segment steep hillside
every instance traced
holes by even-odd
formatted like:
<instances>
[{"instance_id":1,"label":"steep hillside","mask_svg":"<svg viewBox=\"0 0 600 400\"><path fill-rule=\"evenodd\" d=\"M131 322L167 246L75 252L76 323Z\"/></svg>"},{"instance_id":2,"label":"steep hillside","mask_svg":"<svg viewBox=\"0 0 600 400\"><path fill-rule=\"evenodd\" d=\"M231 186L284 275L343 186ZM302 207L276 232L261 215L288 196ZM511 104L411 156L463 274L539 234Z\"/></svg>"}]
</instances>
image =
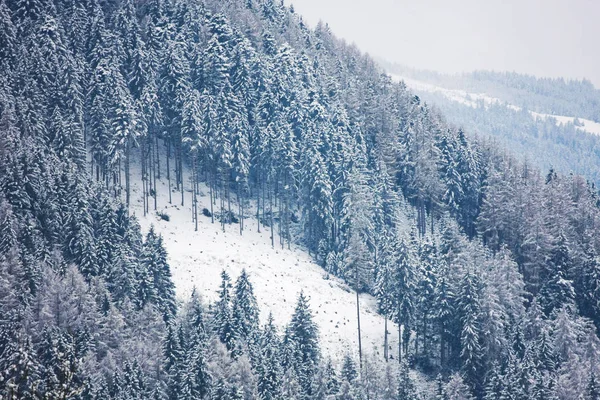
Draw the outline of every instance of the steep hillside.
<instances>
[{"instance_id":1,"label":"steep hillside","mask_svg":"<svg viewBox=\"0 0 600 400\"><path fill-rule=\"evenodd\" d=\"M316 264L313 257L295 244L289 249L279 246L277 238L275 247L271 246L269 226L261 226L261 233L257 232L258 224L253 212L245 221L245 232L240 236L239 224L227 225L224 232L218 220L211 224L211 217L199 216L198 231L192 221L192 195L190 187L186 187L183 207L179 192L173 193L173 204L169 204L167 183L164 178L158 182L158 212L152 211L144 217L139 175L139 168L135 171L132 188L133 200L131 212L138 216L143 231L147 232L151 226L163 236L178 297L181 301L187 301L195 287L206 302L217 302L221 271L225 270L233 277L238 277L245 268L254 287L260 309L262 322L266 322L267 316L271 312L281 332L293 314L298 294L302 291L309 299L320 334L320 342L326 356L332 357L339 364L347 353L353 354L358 347L356 298L355 291L340 279L332 275ZM360 294L362 345L365 351L379 357L383 357L384 329L384 318L377 313L376 299L367 294ZM397 347L397 329L390 321L388 337L392 355ZM200 186L199 209L210 208L207 186ZM167 214L169 221L164 220L157 213Z\"/></svg>"},{"instance_id":2,"label":"steep hillside","mask_svg":"<svg viewBox=\"0 0 600 400\"><path fill-rule=\"evenodd\" d=\"M587 83L581 83L582 89L574 82L566 83L562 81L556 81L556 92L552 91L551 81L541 80L516 74L498 74L482 72L478 74L444 75L426 71L419 71L382 62L395 80L402 81L425 101L439 109L450 123L463 129L471 135L476 135L485 140L491 140L519 155L543 170L554 169L564 173L574 173L583 175L596 184L600 183L600 123L593 119L588 102L578 100L567 105L561 95L562 91L568 91L568 98L575 98L580 90L596 101L600 101L600 93ZM513 88L520 79L527 81L517 89ZM563 115L559 112L572 112Z\"/></svg>"},{"instance_id":3,"label":"steep hillside","mask_svg":"<svg viewBox=\"0 0 600 400\"><path fill-rule=\"evenodd\" d=\"M0 398L209 400L433 399L557 398L572 400L596 393L600 351L600 197L594 185L580 175L541 170L489 142L447 123L445 116L381 70L371 58L336 37L325 23L310 30L293 8L278 0L0 0ZM499 135L524 120L532 144L539 133L530 113L503 107L491 123ZM572 138L558 133L565 127L547 119L543 131L557 144L544 150L559 160L584 132L572 127ZM393 321L395 335L387 358L382 353L383 320L375 311ZM361 292L363 344L356 343L355 296L349 287ZM578 157L582 166L597 167L593 145ZM205 216L204 207L214 212L215 224Z\"/></svg>"},{"instance_id":4,"label":"steep hillside","mask_svg":"<svg viewBox=\"0 0 600 400\"><path fill-rule=\"evenodd\" d=\"M485 110L491 105L501 105L515 111L521 111L523 108L500 99L485 93L472 92L462 89L452 89L421 81L393 74L391 74L392 78L397 81L404 81L409 88L417 93L423 94L432 93L441 95L449 100L468 106L475 108L482 106ZM531 114L535 119L547 120L548 119L555 120L556 125L572 125L577 129L595 135L600 135L600 123L598 122L583 118L576 113L572 116L558 115L537 112L529 110L524 110Z\"/></svg>"},{"instance_id":5,"label":"steep hillside","mask_svg":"<svg viewBox=\"0 0 600 400\"><path fill-rule=\"evenodd\" d=\"M457 74L444 74L428 70L420 70L401 65L389 63L381 59L381 64L388 70L405 77L450 90L456 90L474 93L483 93L490 97L499 99L504 102L542 114L572 116L600 123L600 89L596 88L589 80L539 77L515 72L502 72L482 70Z\"/></svg>"}]
</instances>

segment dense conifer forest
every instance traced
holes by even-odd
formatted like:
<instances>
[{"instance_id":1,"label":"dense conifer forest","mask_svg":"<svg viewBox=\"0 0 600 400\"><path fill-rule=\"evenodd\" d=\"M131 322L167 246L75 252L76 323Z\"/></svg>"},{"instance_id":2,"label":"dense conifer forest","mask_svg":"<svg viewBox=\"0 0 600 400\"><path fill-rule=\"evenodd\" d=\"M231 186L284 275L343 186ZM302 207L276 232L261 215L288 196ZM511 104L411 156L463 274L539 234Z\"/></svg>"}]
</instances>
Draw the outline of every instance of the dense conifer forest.
<instances>
[{"instance_id":1,"label":"dense conifer forest","mask_svg":"<svg viewBox=\"0 0 600 400\"><path fill-rule=\"evenodd\" d=\"M386 68L404 76L428 82L451 89L460 89L478 93L484 93L508 103L539 113L558 115L576 116L594 121L600 122L600 89L596 88L590 80L540 77L514 72L500 72L485 70L479 70L457 74L444 74L433 71L421 70L387 62L380 61Z\"/></svg>"},{"instance_id":2,"label":"dense conifer forest","mask_svg":"<svg viewBox=\"0 0 600 400\"><path fill-rule=\"evenodd\" d=\"M371 58L336 38L325 23L310 30L291 6L276 0L0 0L0 399L451 399L600 399L600 214L598 192L583 177L538 170L500 149L446 123L441 115L379 69ZM242 223L252 215L270 232L273 246L301 245L331 274L341 277L356 291L375 295L380 312L401 335L400 345L377 356L358 347L337 363L322 352L308 297L300 292L293 316L282 331L270 317L262 324L252 284L246 271L236 278L222 272L218 301L207 305L199 292L181 302L176 296L163 239L151 229L144 235L129 208L134 196L142 196L145 213L157 213L159 180L167 179L170 203L189 201L183 194L192 193L194 224L203 213L225 229L250 229ZM211 209L199 210L196 199L201 190L209 192ZM142 193L132 192L133 169L141 170Z\"/></svg>"}]
</instances>

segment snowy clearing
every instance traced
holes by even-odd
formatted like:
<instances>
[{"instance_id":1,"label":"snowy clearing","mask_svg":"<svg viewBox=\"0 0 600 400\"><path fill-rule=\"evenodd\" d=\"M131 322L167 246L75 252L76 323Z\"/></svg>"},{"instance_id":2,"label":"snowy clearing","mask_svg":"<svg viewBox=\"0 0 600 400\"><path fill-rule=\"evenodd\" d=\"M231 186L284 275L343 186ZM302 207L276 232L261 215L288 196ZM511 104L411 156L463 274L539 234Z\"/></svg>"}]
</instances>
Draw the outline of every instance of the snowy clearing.
<instances>
[{"instance_id":1,"label":"snowy clearing","mask_svg":"<svg viewBox=\"0 0 600 400\"><path fill-rule=\"evenodd\" d=\"M356 294L342 281L328 274L303 250L295 246L288 250L277 246L279 239L275 239L276 247L271 247L270 232L267 227L261 227L261 233L257 233L257 221L255 217L245 219L245 231L241 237L238 224L227 225L224 233L220 223L200 214L204 207L210 209L208 189L201 185L204 195L199 197L199 217L198 232L194 231L192 220L192 200L191 185L186 186L185 197L185 206L181 206L181 192L172 192L173 204L169 204L167 182L164 178L158 181L158 210L169 215L169 221L162 220L153 209L153 198L150 202L151 210L147 216L143 217L143 203L139 167L132 168L132 181L131 210L137 217L145 234L153 224L157 233L162 234L169 257L169 261L179 300L187 300L195 286L207 303L217 299L221 271L226 269L234 283L244 267L249 274L261 312L261 321L265 321L271 311L281 331L290 320L295 307L298 294L303 290L309 298L315 321L319 327L322 352L338 362L346 352L357 353L357 333ZM362 294L360 298L363 351L383 358L384 318L376 313L376 301L372 296ZM397 334L393 325L389 323L391 355L397 346Z\"/></svg>"},{"instance_id":2,"label":"snowy clearing","mask_svg":"<svg viewBox=\"0 0 600 400\"><path fill-rule=\"evenodd\" d=\"M521 107L509 104L497 98L491 97L483 93L472 93L462 90L445 88L424 82L404 77L398 75L390 74L391 78L395 81L404 81L407 86L411 89L420 92L438 93L451 100L472 107L477 107L482 102L487 106L493 104L503 104L516 111L520 111ZM529 113L537 119L546 119L551 118L555 119L557 125L574 123L577 118L581 126L576 126L577 129L596 135L600 135L600 123L591 120L580 118L540 113L529 111Z\"/></svg>"}]
</instances>

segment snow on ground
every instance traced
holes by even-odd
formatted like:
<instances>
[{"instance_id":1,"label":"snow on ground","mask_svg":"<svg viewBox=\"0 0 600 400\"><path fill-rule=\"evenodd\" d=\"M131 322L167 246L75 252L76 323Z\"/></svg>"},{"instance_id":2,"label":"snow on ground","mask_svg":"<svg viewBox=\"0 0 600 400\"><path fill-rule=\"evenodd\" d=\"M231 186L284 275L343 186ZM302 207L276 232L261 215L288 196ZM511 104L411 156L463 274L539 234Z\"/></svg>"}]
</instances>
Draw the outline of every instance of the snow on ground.
<instances>
[{"instance_id":1,"label":"snow on ground","mask_svg":"<svg viewBox=\"0 0 600 400\"><path fill-rule=\"evenodd\" d=\"M192 192L185 190L185 206L181 206L181 192L172 192L173 205L168 202L168 183L164 178L158 182L158 210L169 215L170 221L162 220L153 209L153 199L150 213L144 217L139 168L135 168L136 172L132 174L132 212L138 217L144 234L153 225L156 231L162 234L167 251L178 298L182 300L188 299L194 287L198 289L206 302L212 302L217 299L221 270L226 270L234 283L244 267L249 274L264 322L271 311L281 330L290 320L300 291L304 291L307 296L320 332L321 345L324 353L338 362L347 351L357 354L357 337L356 295L343 281L328 275L306 252L295 246L288 250L277 246L279 238L275 238L276 248L271 247L270 231L265 227L261 227L261 233L257 233L257 221L254 217L245 219L245 232L240 236L238 224L227 225L225 233L217 221L212 225L210 218L199 214L198 232L194 231L191 208ZM376 313L376 301L371 295L360 295L363 352L383 354L384 319ZM390 323L389 327L391 355L397 347L397 334ZM210 207L207 189L203 187L204 195L199 197L199 210Z\"/></svg>"},{"instance_id":2,"label":"snow on ground","mask_svg":"<svg viewBox=\"0 0 600 400\"><path fill-rule=\"evenodd\" d=\"M485 106L496 104L503 104L516 111L521 111L520 107L504 102L500 99L489 96L483 93L473 93L462 90L445 88L428 83L392 74L391 75L392 79L396 81L404 81L408 88L420 92L438 93L451 100L472 107L477 107L482 101ZM575 127L578 129L596 135L600 135L600 123L591 120L580 118L540 113L529 111L534 118L545 119L552 118L556 120L557 125L572 123L578 118L580 125Z\"/></svg>"}]
</instances>

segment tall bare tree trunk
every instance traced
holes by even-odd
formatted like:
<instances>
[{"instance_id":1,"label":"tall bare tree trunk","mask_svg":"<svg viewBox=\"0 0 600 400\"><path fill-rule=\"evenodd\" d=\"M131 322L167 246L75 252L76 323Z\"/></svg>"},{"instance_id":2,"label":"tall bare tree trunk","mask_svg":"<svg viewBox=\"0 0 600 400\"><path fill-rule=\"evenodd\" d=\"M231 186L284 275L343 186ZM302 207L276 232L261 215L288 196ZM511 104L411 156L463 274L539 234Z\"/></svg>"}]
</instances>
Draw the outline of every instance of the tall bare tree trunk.
<instances>
[{"instance_id":1,"label":"tall bare tree trunk","mask_svg":"<svg viewBox=\"0 0 600 400\"><path fill-rule=\"evenodd\" d=\"M231 203L230 192L230 184L229 180L230 176L230 170L227 174L226 186L226 190L228 209L228 224L231 225L232 221Z\"/></svg>"},{"instance_id":2,"label":"tall bare tree trunk","mask_svg":"<svg viewBox=\"0 0 600 400\"><path fill-rule=\"evenodd\" d=\"M169 200L169 204L172 204L171 182L170 169L170 164L171 146L170 141L167 137L167 153L166 160L167 176L168 184Z\"/></svg>"},{"instance_id":3,"label":"tall bare tree trunk","mask_svg":"<svg viewBox=\"0 0 600 400\"><path fill-rule=\"evenodd\" d=\"M359 285L358 261L355 266L355 280L356 300L357 314L358 336L358 342L359 362L359 366L362 371L362 347L361 334L360 313L359 290L358 283Z\"/></svg>"},{"instance_id":4,"label":"tall bare tree trunk","mask_svg":"<svg viewBox=\"0 0 600 400\"><path fill-rule=\"evenodd\" d=\"M389 358L388 339L388 319L386 314L384 322L384 358L387 363Z\"/></svg>"},{"instance_id":5,"label":"tall bare tree trunk","mask_svg":"<svg viewBox=\"0 0 600 400\"><path fill-rule=\"evenodd\" d=\"M400 322L398 322L398 362L401 363L402 361L402 326Z\"/></svg>"},{"instance_id":6,"label":"tall bare tree trunk","mask_svg":"<svg viewBox=\"0 0 600 400\"><path fill-rule=\"evenodd\" d=\"M243 229L243 206L241 201L240 190L241 192L240 185L241 184L238 184L237 197L238 206L239 222L239 227L240 235L242 235Z\"/></svg>"},{"instance_id":7,"label":"tall bare tree trunk","mask_svg":"<svg viewBox=\"0 0 600 400\"><path fill-rule=\"evenodd\" d=\"M141 151L140 150L141 160L141 172L142 190L143 208L144 212L144 216L146 216L146 194L145 196L146 191L145 172L146 168L145 149L146 143L145 145L145 140L142 140Z\"/></svg>"},{"instance_id":8,"label":"tall bare tree trunk","mask_svg":"<svg viewBox=\"0 0 600 400\"><path fill-rule=\"evenodd\" d=\"M196 155L195 153L193 156L192 176L193 184L193 202L194 216L193 216L195 223L195 231L198 231L198 203L197 196L198 188L197 190L198 184L198 179Z\"/></svg>"},{"instance_id":9,"label":"tall bare tree trunk","mask_svg":"<svg viewBox=\"0 0 600 400\"><path fill-rule=\"evenodd\" d=\"M257 175L257 186L256 190L257 196L257 210L256 214L257 222L257 230L259 234L260 232L260 185L261 181L260 176L260 169Z\"/></svg>"},{"instance_id":10,"label":"tall bare tree trunk","mask_svg":"<svg viewBox=\"0 0 600 400\"><path fill-rule=\"evenodd\" d=\"M156 153L157 173L157 178L159 179L161 178L160 161L160 153L159 140L158 135L155 135L155 143Z\"/></svg>"},{"instance_id":11,"label":"tall bare tree trunk","mask_svg":"<svg viewBox=\"0 0 600 400\"><path fill-rule=\"evenodd\" d=\"M157 208L157 200L158 194L157 183L157 179L156 172L159 165L158 162L158 142L156 142L156 146L153 143L153 148L156 147L156 153L154 154L153 152L152 174L153 178L154 202L154 209L156 212Z\"/></svg>"},{"instance_id":12,"label":"tall bare tree trunk","mask_svg":"<svg viewBox=\"0 0 600 400\"><path fill-rule=\"evenodd\" d=\"M274 248L274 233L273 206L273 193L272 182L270 182L269 185L269 206L270 218L270 222L271 240L272 248Z\"/></svg>"},{"instance_id":13,"label":"tall bare tree trunk","mask_svg":"<svg viewBox=\"0 0 600 400\"><path fill-rule=\"evenodd\" d=\"M127 141L126 150L125 170L126 190L126 204L128 208L130 205L130 165L131 149L131 145L129 140Z\"/></svg>"},{"instance_id":14,"label":"tall bare tree trunk","mask_svg":"<svg viewBox=\"0 0 600 400\"><path fill-rule=\"evenodd\" d=\"M214 216L213 199L214 193L213 189L214 175L211 170L209 173L210 176L209 183L210 211L211 213L211 223L214 223Z\"/></svg>"}]
</instances>

